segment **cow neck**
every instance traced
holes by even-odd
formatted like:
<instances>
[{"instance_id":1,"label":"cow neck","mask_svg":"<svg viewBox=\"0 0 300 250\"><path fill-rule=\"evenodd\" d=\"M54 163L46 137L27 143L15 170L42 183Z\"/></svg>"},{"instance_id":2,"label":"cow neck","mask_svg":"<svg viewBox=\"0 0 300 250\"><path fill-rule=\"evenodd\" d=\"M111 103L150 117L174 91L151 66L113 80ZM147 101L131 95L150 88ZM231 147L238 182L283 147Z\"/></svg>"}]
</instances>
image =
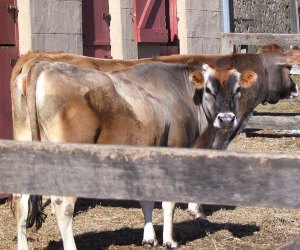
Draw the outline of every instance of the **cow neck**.
<instances>
[{"instance_id":1,"label":"cow neck","mask_svg":"<svg viewBox=\"0 0 300 250\"><path fill-rule=\"evenodd\" d=\"M246 111L244 112L243 113L239 119L237 126L229 133L228 134L228 140L224 143L222 148L224 149L228 147L229 142L235 138L245 127L250 117L250 116L256 107L257 106L262 103L267 103L268 98L269 94L267 94L267 95L263 97L259 96L257 100L253 102L251 106L248 106ZM261 62L264 69L265 69L260 81L259 84L263 85L266 80L267 82L267 93L269 93L269 88L270 80L269 73L268 71L266 58L261 54L256 54L259 59ZM262 89L260 88L256 88L256 91L265 92L260 90ZM257 92L254 94L258 94Z\"/></svg>"},{"instance_id":2,"label":"cow neck","mask_svg":"<svg viewBox=\"0 0 300 250\"><path fill-rule=\"evenodd\" d=\"M214 127L212 122L208 119L203 108L202 104L200 104L198 108L197 116L198 122L198 126L199 134L194 143L193 147L196 148L204 148L208 149L212 148L217 134L218 129Z\"/></svg>"},{"instance_id":3,"label":"cow neck","mask_svg":"<svg viewBox=\"0 0 300 250\"><path fill-rule=\"evenodd\" d=\"M264 72L264 78L267 82L267 94L264 98L264 100L259 103L263 103L262 104L268 103L269 96L270 90L270 77L268 67L267 61L264 55L265 54L258 54L258 59L259 57L261 61L264 69L265 69ZM263 82L262 83L263 85Z\"/></svg>"},{"instance_id":4,"label":"cow neck","mask_svg":"<svg viewBox=\"0 0 300 250\"><path fill-rule=\"evenodd\" d=\"M205 148L210 147L210 145L214 140L214 138L218 129L213 126L213 122L207 117L209 117L204 108L203 107L202 103L201 103L198 108L198 123L199 135L200 137L204 137L206 140L205 144ZM209 137L205 136L208 135L209 135Z\"/></svg>"}]
</instances>

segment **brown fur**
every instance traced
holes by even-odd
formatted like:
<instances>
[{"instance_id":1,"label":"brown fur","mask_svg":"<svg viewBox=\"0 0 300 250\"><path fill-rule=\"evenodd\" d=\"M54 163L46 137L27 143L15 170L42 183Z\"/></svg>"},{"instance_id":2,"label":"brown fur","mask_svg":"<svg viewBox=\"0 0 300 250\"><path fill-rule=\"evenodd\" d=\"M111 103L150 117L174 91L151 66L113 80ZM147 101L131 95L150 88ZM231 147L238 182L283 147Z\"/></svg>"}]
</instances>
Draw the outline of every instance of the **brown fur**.
<instances>
[{"instance_id":1,"label":"brown fur","mask_svg":"<svg viewBox=\"0 0 300 250\"><path fill-rule=\"evenodd\" d=\"M194 72L190 75L190 79L191 83L196 87L194 88L201 89L202 89L204 85L204 78L202 73L197 71L195 72Z\"/></svg>"},{"instance_id":2,"label":"brown fur","mask_svg":"<svg viewBox=\"0 0 300 250\"><path fill-rule=\"evenodd\" d=\"M223 71L225 70L216 69L215 72L214 77L215 75L215 78L219 80L220 84L223 85L227 82L228 82L229 77L232 75L233 71L234 70Z\"/></svg>"},{"instance_id":3,"label":"brown fur","mask_svg":"<svg viewBox=\"0 0 300 250\"><path fill-rule=\"evenodd\" d=\"M258 49L258 52L262 53L263 52L280 52L284 53L284 49L278 45L276 44L269 44L265 46L262 46L264 47Z\"/></svg>"},{"instance_id":4,"label":"brown fur","mask_svg":"<svg viewBox=\"0 0 300 250\"><path fill-rule=\"evenodd\" d=\"M246 71L243 71L240 77L240 85L245 88L251 87L252 83L257 81L257 77L258 77L256 73L252 71L248 70L244 70Z\"/></svg>"}]
</instances>

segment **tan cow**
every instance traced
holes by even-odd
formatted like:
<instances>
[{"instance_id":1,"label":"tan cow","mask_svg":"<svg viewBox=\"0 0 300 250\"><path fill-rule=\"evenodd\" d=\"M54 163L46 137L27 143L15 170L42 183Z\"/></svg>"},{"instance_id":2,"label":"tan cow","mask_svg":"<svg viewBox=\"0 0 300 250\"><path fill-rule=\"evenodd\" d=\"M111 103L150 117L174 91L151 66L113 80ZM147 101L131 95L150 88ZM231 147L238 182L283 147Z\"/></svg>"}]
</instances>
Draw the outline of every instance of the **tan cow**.
<instances>
[{"instance_id":1,"label":"tan cow","mask_svg":"<svg viewBox=\"0 0 300 250\"><path fill-rule=\"evenodd\" d=\"M236 113L238 108L238 101L241 95L241 88L248 88L256 81L257 76L254 72L246 70L241 73L224 64L222 68L206 66L191 67L181 64L172 64L153 62L133 66L127 69L106 73L91 69L86 69L65 63L39 62L31 68L26 78L19 77L17 86L19 91L26 99L30 120L32 134L34 140L57 142L66 142L152 146L185 147L198 147L199 135L212 132L217 129L228 130L237 125ZM76 199L69 197L51 197L57 218L65 249L76 249L72 231L72 215ZM164 244L171 248L179 246L173 238L173 215L175 206L174 202L163 202L165 221L163 237ZM152 213L154 202L147 201L141 203L145 218L145 224L143 244L158 245L152 223ZM20 235L20 243L24 243L23 236Z\"/></svg>"}]
</instances>

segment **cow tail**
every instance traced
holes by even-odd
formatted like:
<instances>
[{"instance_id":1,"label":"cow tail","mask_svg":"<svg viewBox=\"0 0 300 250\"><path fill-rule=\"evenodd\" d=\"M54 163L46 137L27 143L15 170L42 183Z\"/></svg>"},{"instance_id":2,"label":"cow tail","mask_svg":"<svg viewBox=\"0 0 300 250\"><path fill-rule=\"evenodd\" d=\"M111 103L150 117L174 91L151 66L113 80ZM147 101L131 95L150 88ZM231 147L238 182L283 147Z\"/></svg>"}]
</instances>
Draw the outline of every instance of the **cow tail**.
<instances>
[{"instance_id":1,"label":"cow tail","mask_svg":"<svg viewBox=\"0 0 300 250\"><path fill-rule=\"evenodd\" d=\"M42 200L42 196L40 195L30 195L28 202L28 215L26 223L26 228L30 228L34 226L34 224L37 231L41 227L45 220L47 216L43 211Z\"/></svg>"},{"instance_id":2,"label":"cow tail","mask_svg":"<svg viewBox=\"0 0 300 250\"><path fill-rule=\"evenodd\" d=\"M43 67L40 67L39 64L36 64L32 66L28 72L27 76L26 87L26 102L28 114L29 115L30 125L32 137L32 141L39 141L41 140L39 124L38 125L38 120L36 102L36 89L37 81L41 71L43 70Z\"/></svg>"},{"instance_id":3,"label":"cow tail","mask_svg":"<svg viewBox=\"0 0 300 250\"><path fill-rule=\"evenodd\" d=\"M40 131L37 113L36 100L36 87L38 78L40 74L43 69L42 65L34 64L30 69L27 75L26 90L26 103L29 117L32 136L32 141L40 141L41 139ZM42 195L30 195L28 202L28 214L26 223L26 227L29 228L33 227L34 225L37 230L41 227L47 215L43 212L42 199Z\"/></svg>"}]
</instances>

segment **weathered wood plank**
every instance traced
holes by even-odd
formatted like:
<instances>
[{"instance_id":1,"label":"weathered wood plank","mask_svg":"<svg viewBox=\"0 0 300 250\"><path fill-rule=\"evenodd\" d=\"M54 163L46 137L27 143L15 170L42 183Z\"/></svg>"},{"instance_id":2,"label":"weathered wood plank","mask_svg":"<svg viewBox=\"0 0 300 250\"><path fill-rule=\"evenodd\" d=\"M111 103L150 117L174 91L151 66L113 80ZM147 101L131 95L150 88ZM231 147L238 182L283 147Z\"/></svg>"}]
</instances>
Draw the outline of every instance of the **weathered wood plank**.
<instances>
[{"instance_id":1,"label":"weathered wood plank","mask_svg":"<svg viewBox=\"0 0 300 250\"><path fill-rule=\"evenodd\" d=\"M278 130L288 130L297 132L299 135L300 131L300 117L299 115L293 116L277 116L265 115L267 116L255 115L257 116L252 116L247 124L246 129L251 130L259 130L263 129Z\"/></svg>"},{"instance_id":2,"label":"weathered wood plank","mask_svg":"<svg viewBox=\"0 0 300 250\"><path fill-rule=\"evenodd\" d=\"M248 45L263 46L268 44L275 43L281 46L299 46L300 44L300 34L285 34L263 33L222 33L221 36L221 53L232 53L233 51L233 45Z\"/></svg>"},{"instance_id":3,"label":"weathered wood plank","mask_svg":"<svg viewBox=\"0 0 300 250\"><path fill-rule=\"evenodd\" d=\"M299 33L299 21L298 4L298 0L290 0L290 14L291 32L294 33Z\"/></svg>"},{"instance_id":4,"label":"weathered wood plank","mask_svg":"<svg viewBox=\"0 0 300 250\"><path fill-rule=\"evenodd\" d=\"M295 116L300 116L300 109L299 112L291 111L284 112L278 111L255 111L253 112L253 116L279 116L284 117L288 116L286 117Z\"/></svg>"},{"instance_id":5,"label":"weathered wood plank","mask_svg":"<svg viewBox=\"0 0 300 250\"><path fill-rule=\"evenodd\" d=\"M210 204L263 206L272 207L300 208L300 198L299 194L300 186L300 156L294 155L240 154L232 152L152 147L105 146L78 144L60 144L7 141L0 140L0 192L66 195L95 198L112 199L147 200L170 200L182 202L199 201Z\"/></svg>"}]
</instances>

